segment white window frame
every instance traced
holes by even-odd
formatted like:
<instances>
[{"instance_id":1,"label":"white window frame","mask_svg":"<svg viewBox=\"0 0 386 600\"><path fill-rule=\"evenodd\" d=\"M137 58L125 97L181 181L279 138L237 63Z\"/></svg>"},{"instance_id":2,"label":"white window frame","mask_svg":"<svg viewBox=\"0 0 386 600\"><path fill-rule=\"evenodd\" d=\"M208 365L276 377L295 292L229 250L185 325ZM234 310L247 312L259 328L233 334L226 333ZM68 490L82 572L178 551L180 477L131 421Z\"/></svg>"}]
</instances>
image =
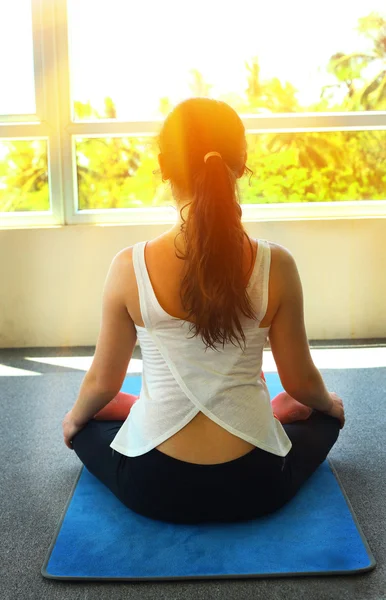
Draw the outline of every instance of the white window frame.
<instances>
[{"instance_id":1,"label":"white window frame","mask_svg":"<svg viewBox=\"0 0 386 600\"><path fill-rule=\"evenodd\" d=\"M161 127L162 119L144 122L120 121L116 120L74 121L71 101L68 32L67 0L31 0L32 14L36 107L36 115L0 116L0 139L43 139L47 141L50 201L51 211L35 212L0 213L0 227L13 227L91 224L174 224L177 211L171 207L145 208L77 210L77 187L75 145L75 137L83 137L156 135ZM344 113L301 113L258 115L244 115L243 120L247 133L264 133L386 130L386 111ZM315 202L311 203L242 205L243 221L375 218L386 218L386 191L385 200L369 201Z\"/></svg>"}]
</instances>

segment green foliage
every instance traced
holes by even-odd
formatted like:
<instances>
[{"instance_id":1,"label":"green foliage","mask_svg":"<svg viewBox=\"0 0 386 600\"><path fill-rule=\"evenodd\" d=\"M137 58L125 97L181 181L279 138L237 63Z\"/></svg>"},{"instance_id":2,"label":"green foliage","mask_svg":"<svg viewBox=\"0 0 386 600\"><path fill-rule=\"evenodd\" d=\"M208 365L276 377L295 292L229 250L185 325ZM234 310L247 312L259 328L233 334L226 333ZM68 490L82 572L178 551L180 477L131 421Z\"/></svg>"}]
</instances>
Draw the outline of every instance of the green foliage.
<instances>
[{"instance_id":1,"label":"green foliage","mask_svg":"<svg viewBox=\"0 0 386 600\"><path fill-rule=\"evenodd\" d=\"M49 211L47 151L45 141L37 140L33 141L0 141L0 149L2 160L0 160L0 212L17 211Z\"/></svg>"},{"instance_id":2,"label":"green foliage","mask_svg":"<svg viewBox=\"0 0 386 600\"><path fill-rule=\"evenodd\" d=\"M368 38L371 42L373 47L371 51L359 53L354 52L349 54L337 53L331 57L326 69L335 76L337 80L336 86L347 90L347 95L341 107L345 110L386 110L386 70L385 66L386 58L386 19L375 13L371 13L367 16L359 19L358 29L359 33ZM370 66L376 66L376 75L369 80L365 70Z\"/></svg>"},{"instance_id":3,"label":"green foliage","mask_svg":"<svg viewBox=\"0 0 386 600\"><path fill-rule=\"evenodd\" d=\"M232 104L237 111L241 113L250 113L248 114L267 112L285 113L290 112L300 112L302 110L296 98L296 89L291 83L287 82L283 85L278 78L273 78L267 82L260 79L260 68L258 58L254 57L250 63L246 62L245 66L248 74L247 79L248 86L246 90L246 102L241 98L234 98Z\"/></svg>"},{"instance_id":4,"label":"green foliage","mask_svg":"<svg viewBox=\"0 0 386 600\"><path fill-rule=\"evenodd\" d=\"M145 206L152 207L163 205L170 197L161 182L160 176L153 173L157 166L158 149L155 137L148 137L139 138L130 137L120 138L107 138L77 139L76 150L78 170L79 209L136 208Z\"/></svg>"},{"instance_id":5,"label":"green foliage","mask_svg":"<svg viewBox=\"0 0 386 600\"><path fill-rule=\"evenodd\" d=\"M248 165L254 172L253 178L243 177L239 183L241 201L246 204L337 201L386 199L386 131L367 131L363 132L318 132L248 135ZM302 107L297 100L297 91L291 83L274 78L262 80L258 57L253 57L245 63L246 86L243 94L229 93L219 98L232 105L241 114L322 111L386 110L386 20L373 12L359 20L358 31L371 41L372 51L346 54L337 51L327 62L326 69L335 76L335 84L322 88L319 103ZM158 149L156 137L76 138L77 171L79 206L80 210L168 206L172 201L170 190L161 180L157 161ZM49 210L46 143L41 141L9 141L0 143L0 211ZM113 99L106 96L103 114L99 114L89 103L74 102L75 119L117 119L117 112ZM206 96L210 94L211 86L198 70L192 69L190 89L192 96ZM159 115L165 117L174 106L168 97L159 99ZM345 91L344 98L339 105L334 103L330 91L335 88ZM366 73L369 66L375 69L370 78Z\"/></svg>"},{"instance_id":6,"label":"green foliage","mask_svg":"<svg viewBox=\"0 0 386 600\"><path fill-rule=\"evenodd\" d=\"M255 172L250 181L245 177L241 179L239 186L241 198L245 204L308 202L370 200L385 199L386 163L385 132L365 132L341 132L289 134L268 134L260 136L248 136L249 159L248 166Z\"/></svg>"}]
</instances>

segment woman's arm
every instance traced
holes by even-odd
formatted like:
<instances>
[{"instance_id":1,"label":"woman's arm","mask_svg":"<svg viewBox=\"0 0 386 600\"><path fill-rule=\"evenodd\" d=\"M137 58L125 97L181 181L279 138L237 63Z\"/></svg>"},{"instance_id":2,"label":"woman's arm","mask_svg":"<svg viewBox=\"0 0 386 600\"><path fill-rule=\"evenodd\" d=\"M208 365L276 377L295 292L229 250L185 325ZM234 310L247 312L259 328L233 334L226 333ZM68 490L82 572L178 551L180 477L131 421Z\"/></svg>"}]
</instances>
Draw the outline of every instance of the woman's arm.
<instances>
[{"instance_id":1,"label":"woman's arm","mask_svg":"<svg viewBox=\"0 0 386 600\"><path fill-rule=\"evenodd\" d=\"M103 293L101 327L92 364L83 381L75 404L71 412L75 422L83 425L102 409L117 395L121 388L127 372L128 365L134 349L137 337L135 326L127 310L125 300L133 291L134 282L130 276L132 261L132 247L117 253L112 262L106 280Z\"/></svg>"},{"instance_id":2,"label":"woman's arm","mask_svg":"<svg viewBox=\"0 0 386 600\"><path fill-rule=\"evenodd\" d=\"M96 379L88 372L85 376L81 385L78 397L71 411L71 416L75 424L79 426L83 426L101 410L114 398L116 394L110 390L105 390L100 387Z\"/></svg>"},{"instance_id":3,"label":"woman's arm","mask_svg":"<svg viewBox=\"0 0 386 600\"><path fill-rule=\"evenodd\" d=\"M271 348L281 382L286 392L302 404L323 412L331 408L332 402L321 375L314 363L311 355L305 328L302 285L295 261L291 253L287 249L272 243L272 252L271 269L275 286L273 292L280 301L278 309L273 319L269 334Z\"/></svg>"}]
</instances>

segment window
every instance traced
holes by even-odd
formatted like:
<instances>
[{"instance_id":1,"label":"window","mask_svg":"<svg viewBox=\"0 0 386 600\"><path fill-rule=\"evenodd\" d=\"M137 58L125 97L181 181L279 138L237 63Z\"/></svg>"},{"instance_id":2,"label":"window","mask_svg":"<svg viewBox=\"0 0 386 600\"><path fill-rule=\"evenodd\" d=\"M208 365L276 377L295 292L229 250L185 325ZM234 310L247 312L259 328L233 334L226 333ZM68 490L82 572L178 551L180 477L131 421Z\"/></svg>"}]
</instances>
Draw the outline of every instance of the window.
<instances>
[{"instance_id":1,"label":"window","mask_svg":"<svg viewBox=\"0 0 386 600\"><path fill-rule=\"evenodd\" d=\"M190 96L208 96L225 100L239 112L246 126L248 143L248 164L255 176L239 180L244 219L308 218L386 215L386 11L384 0L327 2L317 8L304 2L260 4L249 0L240 0L231 12L221 0L197 0L189 12L186 3L114 0L94 0L15 0L0 27L8 29L0 44L11 58L3 79L7 91L0 100L0 192L0 217L2 225L19 223L174 222L175 214L170 190L158 174L156 134L165 115L181 100Z\"/></svg>"},{"instance_id":2,"label":"window","mask_svg":"<svg viewBox=\"0 0 386 600\"><path fill-rule=\"evenodd\" d=\"M1 63L0 126L0 226L20 226L24 224L37 224L41 225L59 223L63 221L61 209L59 152L54 112L47 101L47 95L51 93L51 103L56 95L52 94L55 83L51 70L49 41L44 34L48 28L49 20L45 18L45 0L14 0L0 8L0 55L3 59ZM51 202L55 195L55 204Z\"/></svg>"}]
</instances>

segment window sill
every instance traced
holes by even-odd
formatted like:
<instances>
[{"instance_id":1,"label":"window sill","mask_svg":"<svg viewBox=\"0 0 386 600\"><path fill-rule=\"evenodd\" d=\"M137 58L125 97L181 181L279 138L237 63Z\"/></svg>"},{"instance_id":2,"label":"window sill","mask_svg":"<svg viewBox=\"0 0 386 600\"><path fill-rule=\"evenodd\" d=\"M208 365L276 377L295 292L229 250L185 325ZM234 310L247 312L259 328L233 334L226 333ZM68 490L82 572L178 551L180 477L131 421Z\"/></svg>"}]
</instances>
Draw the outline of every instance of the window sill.
<instances>
[{"instance_id":1,"label":"window sill","mask_svg":"<svg viewBox=\"0 0 386 600\"><path fill-rule=\"evenodd\" d=\"M161 224L172 225L176 222L177 210L171 207L160 207L158 208L110 209L81 211L68 217L66 224L58 222L52 214L42 213L21 213L17 216L10 213L0 215L0 230L9 229L42 228L64 227L68 225L90 225L107 226L118 225L122 226L155 225ZM243 217L242 222L297 221L309 220L364 219L375 219L386 218L386 199L376 201L357 201L279 204L242 205Z\"/></svg>"}]
</instances>

